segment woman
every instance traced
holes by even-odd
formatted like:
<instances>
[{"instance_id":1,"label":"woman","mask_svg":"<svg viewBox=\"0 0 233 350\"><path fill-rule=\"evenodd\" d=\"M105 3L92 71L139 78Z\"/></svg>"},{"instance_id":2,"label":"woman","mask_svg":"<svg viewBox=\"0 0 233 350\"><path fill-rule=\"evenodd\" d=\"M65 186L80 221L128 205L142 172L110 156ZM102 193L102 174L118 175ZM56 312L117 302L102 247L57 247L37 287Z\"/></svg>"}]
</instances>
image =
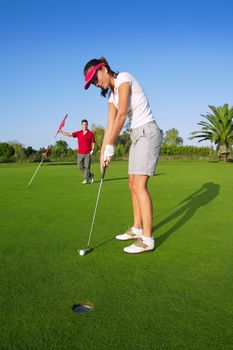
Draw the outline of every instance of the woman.
<instances>
[{"instance_id":1,"label":"woman","mask_svg":"<svg viewBox=\"0 0 233 350\"><path fill-rule=\"evenodd\" d=\"M108 93L108 120L101 151L101 155L100 159L102 167L109 164L114 153L114 144L125 122L127 115L131 123L130 135L132 143L129 154L129 166L128 170L129 180L129 186L131 193L134 218L133 226L124 233L116 236L116 240L134 240L134 243L129 246L124 248L124 252L129 253L140 253L154 250L154 239L152 235L152 202L148 190L147 185L149 177L153 176L159 155L162 138L162 132L157 125L155 121L147 99L141 87L134 77L130 74L125 72L117 73L112 70L105 58L101 57L100 59L93 59L87 63L84 69L85 83L85 90L92 84L101 89L101 95L105 97Z\"/></svg>"}]
</instances>

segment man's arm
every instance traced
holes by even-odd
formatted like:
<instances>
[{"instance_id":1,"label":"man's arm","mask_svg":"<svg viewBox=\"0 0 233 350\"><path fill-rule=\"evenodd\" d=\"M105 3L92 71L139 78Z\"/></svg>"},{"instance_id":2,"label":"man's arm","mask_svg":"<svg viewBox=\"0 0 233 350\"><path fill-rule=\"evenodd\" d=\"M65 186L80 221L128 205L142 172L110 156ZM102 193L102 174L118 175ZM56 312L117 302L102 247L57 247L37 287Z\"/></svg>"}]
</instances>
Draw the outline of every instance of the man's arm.
<instances>
[{"instance_id":1,"label":"man's arm","mask_svg":"<svg viewBox=\"0 0 233 350\"><path fill-rule=\"evenodd\" d=\"M95 143L91 143L91 148L90 155L92 155L94 151L95 145Z\"/></svg>"},{"instance_id":2,"label":"man's arm","mask_svg":"<svg viewBox=\"0 0 233 350\"><path fill-rule=\"evenodd\" d=\"M60 132L60 133L65 136L71 137L74 135L72 133L63 131L62 129Z\"/></svg>"}]
</instances>

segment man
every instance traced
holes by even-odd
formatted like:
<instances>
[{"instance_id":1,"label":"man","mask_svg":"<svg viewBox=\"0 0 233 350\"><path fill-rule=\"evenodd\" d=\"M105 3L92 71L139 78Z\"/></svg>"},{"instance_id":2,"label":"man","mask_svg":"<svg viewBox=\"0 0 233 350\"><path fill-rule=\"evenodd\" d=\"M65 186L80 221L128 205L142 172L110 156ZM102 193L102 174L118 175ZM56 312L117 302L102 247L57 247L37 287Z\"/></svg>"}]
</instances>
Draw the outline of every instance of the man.
<instances>
[{"instance_id":1,"label":"man","mask_svg":"<svg viewBox=\"0 0 233 350\"><path fill-rule=\"evenodd\" d=\"M82 184L88 184L89 182L93 183L94 181L94 174L90 172L91 162L91 154L92 156L94 150L95 144L94 134L88 129L88 121L85 119L81 120L82 130L70 133L71 132L66 132L62 130L60 132L62 135L70 137L77 138L78 143L78 147L77 154L78 152L77 164L79 167L84 176L84 180L83 180Z\"/></svg>"}]
</instances>

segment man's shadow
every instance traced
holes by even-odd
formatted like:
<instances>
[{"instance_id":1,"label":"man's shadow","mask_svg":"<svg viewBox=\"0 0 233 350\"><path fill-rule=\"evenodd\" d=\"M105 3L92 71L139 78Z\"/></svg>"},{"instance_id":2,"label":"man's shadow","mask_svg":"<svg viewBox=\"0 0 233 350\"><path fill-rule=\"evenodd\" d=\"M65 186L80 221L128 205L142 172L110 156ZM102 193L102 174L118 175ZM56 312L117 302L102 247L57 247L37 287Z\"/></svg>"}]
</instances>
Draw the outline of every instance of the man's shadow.
<instances>
[{"instance_id":1,"label":"man's shadow","mask_svg":"<svg viewBox=\"0 0 233 350\"><path fill-rule=\"evenodd\" d=\"M220 185L211 182L203 184L201 188L186 198L178 204L178 206L182 205L180 208L153 227L153 232L158 230L159 228L173 220L181 216L181 218L167 231L155 239L156 248L164 243L169 236L175 232L190 219L196 212L201 207L206 205L214 199L219 193Z\"/></svg>"}]
</instances>

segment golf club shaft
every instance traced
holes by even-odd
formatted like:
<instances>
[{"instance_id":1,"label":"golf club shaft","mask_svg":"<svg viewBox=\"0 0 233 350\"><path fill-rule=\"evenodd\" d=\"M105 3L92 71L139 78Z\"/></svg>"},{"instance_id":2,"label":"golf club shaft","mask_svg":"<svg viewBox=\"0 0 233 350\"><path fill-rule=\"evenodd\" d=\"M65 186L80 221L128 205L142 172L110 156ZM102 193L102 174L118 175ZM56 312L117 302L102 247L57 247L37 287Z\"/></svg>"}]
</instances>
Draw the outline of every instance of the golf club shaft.
<instances>
[{"instance_id":1,"label":"golf club shaft","mask_svg":"<svg viewBox=\"0 0 233 350\"><path fill-rule=\"evenodd\" d=\"M90 232L88 241L87 246L87 248L89 248L92 232L93 228L96 215L96 213L97 209L100 196L102 185L103 182L106 169L106 165L103 169L101 178L100 183L100 184L97 197L96 204L95 208L92 222Z\"/></svg>"}]
</instances>

